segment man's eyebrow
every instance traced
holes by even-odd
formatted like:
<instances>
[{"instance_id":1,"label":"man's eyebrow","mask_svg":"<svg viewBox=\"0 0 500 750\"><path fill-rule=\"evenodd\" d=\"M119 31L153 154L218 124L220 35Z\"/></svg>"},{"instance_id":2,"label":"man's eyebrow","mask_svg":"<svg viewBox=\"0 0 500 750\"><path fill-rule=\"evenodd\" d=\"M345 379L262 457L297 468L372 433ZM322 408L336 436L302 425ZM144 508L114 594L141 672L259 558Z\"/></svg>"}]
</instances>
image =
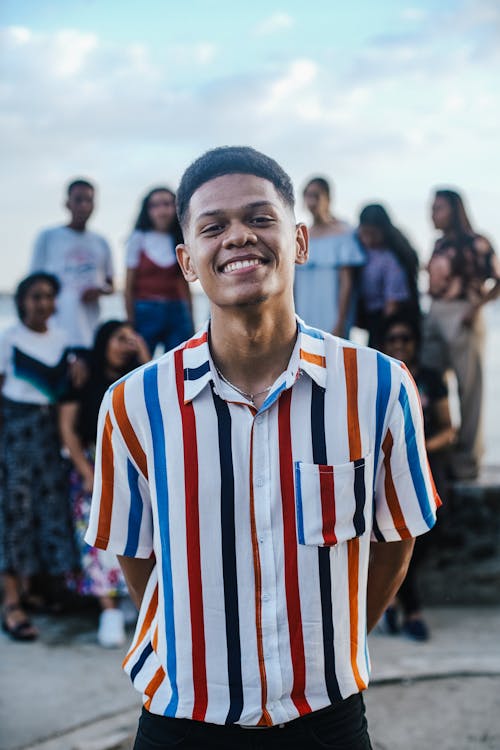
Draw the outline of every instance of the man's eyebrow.
<instances>
[{"instance_id":1,"label":"man's eyebrow","mask_svg":"<svg viewBox=\"0 0 500 750\"><path fill-rule=\"evenodd\" d=\"M264 200L260 201L257 201L246 204L243 208L248 210L263 207L270 207L277 208L276 204L269 200ZM197 216L195 220L198 221L202 219L220 215L225 213L227 209L219 208L205 211L201 213Z\"/></svg>"}]
</instances>

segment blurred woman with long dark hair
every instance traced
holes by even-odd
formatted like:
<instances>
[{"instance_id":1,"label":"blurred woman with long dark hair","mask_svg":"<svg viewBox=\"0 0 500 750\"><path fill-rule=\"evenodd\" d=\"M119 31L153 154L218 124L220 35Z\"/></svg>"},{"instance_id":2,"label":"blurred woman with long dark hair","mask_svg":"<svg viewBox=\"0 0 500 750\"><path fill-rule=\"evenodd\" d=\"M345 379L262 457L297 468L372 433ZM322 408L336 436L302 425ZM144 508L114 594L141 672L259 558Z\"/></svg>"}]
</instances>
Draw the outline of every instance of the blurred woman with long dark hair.
<instances>
[{"instance_id":1,"label":"blurred woman with long dark hair","mask_svg":"<svg viewBox=\"0 0 500 750\"><path fill-rule=\"evenodd\" d=\"M398 311L405 310L418 318L419 314L418 282L419 260L416 252L406 237L392 222L385 208L377 203L364 207L360 214L358 237L367 254L366 264L362 268L360 274L360 295L358 325L369 330L369 345L380 350L381 344L380 331L386 318Z\"/></svg>"},{"instance_id":2,"label":"blurred woman with long dark hair","mask_svg":"<svg viewBox=\"0 0 500 750\"><path fill-rule=\"evenodd\" d=\"M461 417L459 435L452 454L451 469L455 478L464 479L477 477L482 449L481 441L482 365L484 341L484 326L481 308L489 301L497 297L500 287L500 264L489 241L473 230L460 194L453 190L442 189L435 192L432 207L432 220L435 228L441 233L436 242L428 266L431 306L425 322L422 361L442 370L453 369L457 378Z\"/></svg>"},{"instance_id":3,"label":"blurred woman with long dark hair","mask_svg":"<svg viewBox=\"0 0 500 750\"><path fill-rule=\"evenodd\" d=\"M94 477L94 457L99 407L106 390L115 381L150 358L146 345L126 321L110 320L100 326L96 333L91 359L90 375L85 385L60 407L59 422L61 435L74 467L70 477L70 490L77 544L80 551L82 572L72 583L80 595L93 595L100 601L101 613L97 637L100 644L107 647L121 646L124 641L124 616L119 607L120 598L126 595L127 589L116 557L107 551L89 547L83 539L87 528Z\"/></svg>"}]
</instances>

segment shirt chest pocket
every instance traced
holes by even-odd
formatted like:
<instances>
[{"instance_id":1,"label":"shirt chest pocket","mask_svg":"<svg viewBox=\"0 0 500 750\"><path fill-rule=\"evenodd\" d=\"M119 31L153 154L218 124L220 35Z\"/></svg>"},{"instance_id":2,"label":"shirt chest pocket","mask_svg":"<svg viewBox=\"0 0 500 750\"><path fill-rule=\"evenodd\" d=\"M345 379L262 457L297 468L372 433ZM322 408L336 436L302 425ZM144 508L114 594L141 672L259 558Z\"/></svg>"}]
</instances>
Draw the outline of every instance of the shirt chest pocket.
<instances>
[{"instance_id":1,"label":"shirt chest pocket","mask_svg":"<svg viewBox=\"0 0 500 750\"><path fill-rule=\"evenodd\" d=\"M350 463L335 465L323 465L300 462L295 462L295 490L298 542L304 545L331 546L365 534L367 523L371 523L371 510L373 463L371 454Z\"/></svg>"}]
</instances>

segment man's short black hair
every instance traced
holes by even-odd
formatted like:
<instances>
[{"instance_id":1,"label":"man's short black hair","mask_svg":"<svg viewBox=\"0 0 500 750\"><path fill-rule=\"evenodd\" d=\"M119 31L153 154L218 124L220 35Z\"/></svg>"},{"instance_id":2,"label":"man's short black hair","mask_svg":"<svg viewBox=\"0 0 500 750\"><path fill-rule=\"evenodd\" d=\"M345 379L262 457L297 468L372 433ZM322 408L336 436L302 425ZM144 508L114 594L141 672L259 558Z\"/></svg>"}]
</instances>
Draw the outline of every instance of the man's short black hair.
<instances>
[{"instance_id":1,"label":"man's short black hair","mask_svg":"<svg viewBox=\"0 0 500 750\"><path fill-rule=\"evenodd\" d=\"M95 191L94 185L87 180L79 178L72 181L68 184L67 191L67 197L69 198L74 188L79 187L85 187Z\"/></svg>"},{"instance_id":2,"label":"man's short black hair","mask_svg":"<svg viewBox=\"0 0 500 750\"><path fill-rule=\"evenodd\" d=\"M293 210L295 201L293 186L289 176L276 161L251 147L241 146L223 146L208 151L193 162L186 170L183 175L177 192L176 201L177 211L180 223L184 226L188 214L189 202L194 192L203 184L217 177L229 174L248 174L263 178L271 182L287 206Z\"/></svg>"}]
</instances>

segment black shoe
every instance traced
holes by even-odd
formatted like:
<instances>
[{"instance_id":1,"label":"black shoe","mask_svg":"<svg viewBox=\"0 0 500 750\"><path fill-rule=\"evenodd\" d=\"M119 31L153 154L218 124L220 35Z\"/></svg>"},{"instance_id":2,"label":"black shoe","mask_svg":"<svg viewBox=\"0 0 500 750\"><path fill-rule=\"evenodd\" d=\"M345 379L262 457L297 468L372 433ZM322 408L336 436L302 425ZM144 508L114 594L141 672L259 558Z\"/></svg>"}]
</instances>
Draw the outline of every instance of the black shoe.
<instances>
[{"instance_id":1,"label":"black shoe","mask_svg":"<svg viewBox=\"0 0 500 750\"><path fill-rule=\"evenodd\" d=\"M385 611L382 619L383 621L383 628L385 632L391 635L397 635L400 631L398 612L397 608L393 606L389 606Z\"/></svg>"},{"instance_id":2,"label":"black shoe","mask_svg":"<svg viewBox=\"0 0 500 750\"><path fill-rule=\"evenodd\" d=\"M420 619L411 619L406 621L402 626L401 633L406 637L414 641L423 642L429 640L430 636L429 628L428 627L424 620L419 618Z\"/></svg>"}]
</instances>

